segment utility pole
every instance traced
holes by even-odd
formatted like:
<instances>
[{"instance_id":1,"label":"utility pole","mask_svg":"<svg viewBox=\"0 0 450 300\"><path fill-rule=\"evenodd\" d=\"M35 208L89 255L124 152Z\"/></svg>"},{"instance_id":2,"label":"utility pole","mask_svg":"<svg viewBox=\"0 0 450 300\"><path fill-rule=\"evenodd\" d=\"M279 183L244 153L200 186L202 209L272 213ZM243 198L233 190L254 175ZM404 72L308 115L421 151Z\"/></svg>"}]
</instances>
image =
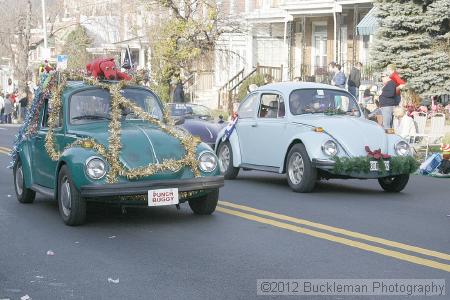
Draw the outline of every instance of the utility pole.
<instances>
[{"instance_id":1,"label":"utility pole","mask_svg":"<svg viewBox=\"0 0 450 300\"><path fill-rule=\"evenodd\" d=\"M45 0L41 0L42 10L43 29L44 43L44 52L46 52L48 47L47 40L47 30L46 17Z\"/></svg>"}]
</instances>

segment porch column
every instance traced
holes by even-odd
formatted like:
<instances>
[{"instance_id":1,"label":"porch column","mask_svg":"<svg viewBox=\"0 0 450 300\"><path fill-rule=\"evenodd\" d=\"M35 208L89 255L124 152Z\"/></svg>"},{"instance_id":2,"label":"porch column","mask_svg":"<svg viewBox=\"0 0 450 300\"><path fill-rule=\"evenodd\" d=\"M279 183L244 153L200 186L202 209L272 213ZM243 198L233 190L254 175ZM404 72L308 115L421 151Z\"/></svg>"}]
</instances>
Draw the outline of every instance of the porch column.
<instances>
[{"instance_id":1,"label":"porch column","mask_svg":"<svg viewBox=\"0 0 450 300\"><path fill-rule=\"evenodd\" d=\"M249 24L249 29L246 38L246 55L245 59L246 61L246 65L245 67L247 72L252 69L252 68L254 64L253 57L254 59L254 52L255 50L253 46L253 28L251 24Z\"/></svg>"},{"instance_id":2,"label":"porch column","mask_svg":"<svg viewBox=\"0 0 450 300\"><path fill-rule=\"evenodd\" d=\"M342 13L342 6L335 2L334 4L333 13L334 29L334 33L333 42L334 40L333 47L333 54L334 52L333 59L336 63L337 60L337 45L338 39L337 35L338 31L337 17L337 13Z\"/></svg>"},{"instance_id":3,"label":"porch column","mask_svg":"<svg viewBox=\"0 0 450 300\"><path fill-rule=\"evenodd\" d=\"M251 0L245 0L245 13L248 14L250 12L251 8Z\"/></svg>"},{"instance_id":4,"label":"porch column","mask_svg":"<svg viewBox=\"0 0 450 300\"><path fill-rule=\"evenodd\" d=\"M145 49L141 47L139 50L139 62L138 66L140 69L145 68Z\"/></svg>"}]
</instances>

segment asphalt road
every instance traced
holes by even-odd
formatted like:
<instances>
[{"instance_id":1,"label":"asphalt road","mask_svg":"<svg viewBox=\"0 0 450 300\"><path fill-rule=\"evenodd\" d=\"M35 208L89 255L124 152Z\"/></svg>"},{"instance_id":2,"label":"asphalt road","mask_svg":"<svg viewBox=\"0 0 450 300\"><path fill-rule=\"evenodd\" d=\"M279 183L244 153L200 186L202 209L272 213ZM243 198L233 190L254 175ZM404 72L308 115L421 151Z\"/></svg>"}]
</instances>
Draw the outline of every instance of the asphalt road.
<instances>
[{"instance_id":1,"label":"asphalt road","mask_svg":"<svg viewBox=\"0 0 450 300\"><path fill-rule=\"evenodd\" d=\"M413 176L406 190L399 194L390 194L382 192L376 181L351 181L337 180L320 183L313 194L297 194L290 191L284 176L251 171L242 172L236 181L228 181L220 193L220 208L211 216L201 217L193 215L186 204L179 211L171 207L144 209L129 209L125 215L118 208L98 205L89 207L87 224L79 227L65 227L59 216L56 202L39 195L34 204L19 204L15 198L12 172L6 168L10 158L0 149L0 299L20 299L26 295L34 299L256 299L257 279L323 279L383 279L416 278L443 279L447 281L446 295L438 299L449 299L450 287L450 180ZM0 146L9 148L17 128L6 128L0 124ZM346 296L324 297L304 296L300 299L346 299ZM361 299L387 299L367 296Z\"/></svg>"}]
</instances>

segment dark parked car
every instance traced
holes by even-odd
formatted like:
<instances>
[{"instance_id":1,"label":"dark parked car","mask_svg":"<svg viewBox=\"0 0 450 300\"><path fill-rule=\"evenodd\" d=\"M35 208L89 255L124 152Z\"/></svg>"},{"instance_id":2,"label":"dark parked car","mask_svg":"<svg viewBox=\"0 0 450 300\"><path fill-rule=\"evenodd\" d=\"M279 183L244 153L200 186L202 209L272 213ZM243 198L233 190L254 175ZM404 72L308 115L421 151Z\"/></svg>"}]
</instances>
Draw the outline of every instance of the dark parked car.
<instances>
[{"instance_id":1,"label":"dark parked car","mask_svg":"<svg viewBox=\"0 0 450 300\"><path fill-rule=\"evenodd\" d=\"M210 146L213 150L218 132L226 125L222 118L215 120L211 110L205 106L189 103L168 103L168 108L171 115L177 121L176 124L185 129L194 136L198 136L202 141Z\"/></svg>"}]
</instances>

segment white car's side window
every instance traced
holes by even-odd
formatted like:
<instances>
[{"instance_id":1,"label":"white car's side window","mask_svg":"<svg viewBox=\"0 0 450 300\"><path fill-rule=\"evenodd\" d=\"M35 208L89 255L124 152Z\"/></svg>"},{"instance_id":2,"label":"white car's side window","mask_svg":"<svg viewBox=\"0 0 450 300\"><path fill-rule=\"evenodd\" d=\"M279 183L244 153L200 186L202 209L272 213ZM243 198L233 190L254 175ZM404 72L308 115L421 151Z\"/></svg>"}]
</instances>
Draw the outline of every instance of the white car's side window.
<instances>
[{"instance_id":1,"label":"white car's side window","mask_svg":"<svg viewBox=\"0 0 450 300\"><path fill-rule=\"evenodd\" d=\"M279 118L284 117L285 113L284 101L282 96L277 94L264 94L261 96L261 100L258 113L258 117L261 118Z\"/></svg>"},{"instance_id":2,"label":"white car's side window","mask_svg":"<svg viewBox=\"0 0 450 300\"><path fill-rule=\"evenodd\" d=\"M240 104L238 111L238 115L240 119L247 118L252 118L255 116L257 107L258 98L258 94L255 93L250 95Z\"/></svg>"}]
</instances>

